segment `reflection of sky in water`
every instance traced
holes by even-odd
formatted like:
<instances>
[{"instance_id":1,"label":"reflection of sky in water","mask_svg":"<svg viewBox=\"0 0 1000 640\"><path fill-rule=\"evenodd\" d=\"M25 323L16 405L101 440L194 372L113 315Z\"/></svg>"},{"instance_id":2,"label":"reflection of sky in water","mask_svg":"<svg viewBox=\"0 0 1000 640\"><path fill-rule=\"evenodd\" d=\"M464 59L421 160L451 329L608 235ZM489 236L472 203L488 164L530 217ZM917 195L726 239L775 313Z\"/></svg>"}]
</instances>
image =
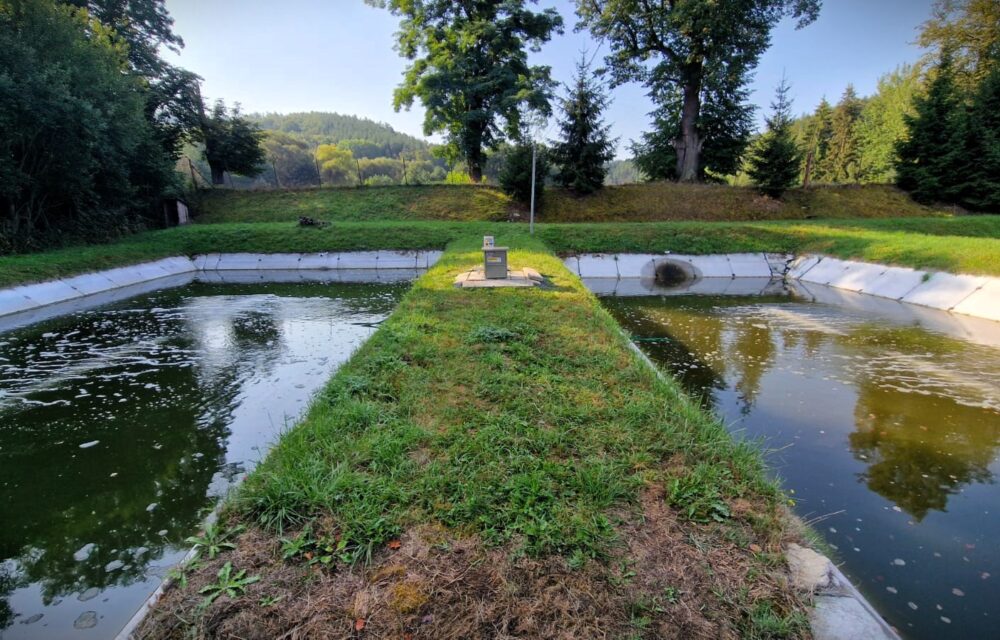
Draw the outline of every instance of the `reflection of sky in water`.
<instances>
[{"instance_id":1,"label":"reflection of sky in water","mask_svg":"<svg viewBox=\"0 0 1000 640\"><path fill-rule=\"evenodd\" d=\"M837 550L846 570L885 616L907 636L918 638L1000 637L1000 524L1000 490L995 483L1000 467L1000 348L973 343L865 311L782 298L675 297L606 298L604 302L649 355L675 374L689 391L717 410L735 432L765 439L773 468L797 499L797 513L814 525Z\"/></svg>"},{"instance_id":2,"label":"reflection of sky in water","mask_svg":"<svg viewBox=\"0 0 1000 640\"><path fill-rule=\"evenodd\" d=\"M112 637L186 549L182 541L196 529L211 496L220 496L263 456L264 449L303 410L312 394L388 314L406 285L197 285L150 295L0 335L0 488L3 492L0 519L0 638Z\"/></svg>"}]
</instances>

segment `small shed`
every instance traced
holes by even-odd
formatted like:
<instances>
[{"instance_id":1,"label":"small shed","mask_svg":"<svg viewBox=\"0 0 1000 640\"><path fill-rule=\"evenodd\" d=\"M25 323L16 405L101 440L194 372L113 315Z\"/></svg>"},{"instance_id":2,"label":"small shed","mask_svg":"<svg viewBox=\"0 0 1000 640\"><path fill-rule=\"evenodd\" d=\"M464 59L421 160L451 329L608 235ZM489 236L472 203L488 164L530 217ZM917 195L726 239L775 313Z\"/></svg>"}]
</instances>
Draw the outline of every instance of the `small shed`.
<instances>
[{"instance_id":1,"label":"small shed","mask_svg":"<svg viewBox=\"0 0 1000 640\"><path fill-rule=\"evenodd\" d=\"M163 203L165 227L170 227L190 224L190 215L188 207L185 201L179 198L166 198Z\"/></svg>"}]
</instances>

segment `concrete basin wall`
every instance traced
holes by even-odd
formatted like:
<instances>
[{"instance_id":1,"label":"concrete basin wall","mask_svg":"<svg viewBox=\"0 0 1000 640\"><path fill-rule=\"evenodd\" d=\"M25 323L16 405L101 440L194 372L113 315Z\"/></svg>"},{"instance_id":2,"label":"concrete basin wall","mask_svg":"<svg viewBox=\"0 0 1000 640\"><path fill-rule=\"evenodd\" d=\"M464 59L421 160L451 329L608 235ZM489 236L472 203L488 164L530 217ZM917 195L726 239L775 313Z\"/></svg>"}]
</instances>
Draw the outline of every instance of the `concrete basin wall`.
<instances>
[{"instance_id":1,"label":"concrete basin wall","mask_svg":"<svg viewBox=\"0 0 1000 640\"><path fill-rule=\"evenodd\" d=\"M380 274L377 279L391 280L396 275L422 271L434 265L442 255L441 251L380 251L336 252L309 254L292 253L280 254L211 254L189 257L181 256L32 284L0 289L0 318L17 314L32 322L87 306L112 301L112 291L131 296L166 287L186 284L194 279L260 281L260 273L267 271L288 273L281 281L309 280L308 272L329 271L338 274L340 281L369 280L372 273ZM227 278L218 274L230 273L235 277Z\"/></svg>"},{"instance_id":2,"label":"concrete basin wall","mask_svg":"<svg viewBox=\"0 0 1000 640\"><path fill-rule=\"evenodd\" d=\"M741 291L748 288L722 284L726 280L780 278L784 280L825 286L994 321L1000 321L1000 278L927 271L813 255L799 256L765 253L747 253L698 256L671 254L587 254L565 258L566 266L603 293L642 295L643 288L649 293L663 294L664 290L651 286L643 286L630 281L653 282L660 266L670 262L688 264L698 277L678 293L708 293L732 289Z\"/></svg>"}]
</instances>

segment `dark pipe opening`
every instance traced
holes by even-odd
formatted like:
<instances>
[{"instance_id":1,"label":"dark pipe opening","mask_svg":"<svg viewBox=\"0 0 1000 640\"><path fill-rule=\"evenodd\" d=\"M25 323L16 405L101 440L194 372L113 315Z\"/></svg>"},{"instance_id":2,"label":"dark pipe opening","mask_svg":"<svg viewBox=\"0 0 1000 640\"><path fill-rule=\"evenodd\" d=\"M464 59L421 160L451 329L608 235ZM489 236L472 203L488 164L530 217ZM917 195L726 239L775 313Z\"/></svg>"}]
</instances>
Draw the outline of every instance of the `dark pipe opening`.
<instances>
[{"instance_id":1,"label":"dark pipe opening","mask_svg":"<svg viewBox=\"0 0 1000 640\"><path fill-rule=\"evenodd\" d=\"M674 287L684 285L694 280L695 276L691 267L683 263L668 261L656 265L655 282L661 286Z\"/></svg>"}]
</instances>

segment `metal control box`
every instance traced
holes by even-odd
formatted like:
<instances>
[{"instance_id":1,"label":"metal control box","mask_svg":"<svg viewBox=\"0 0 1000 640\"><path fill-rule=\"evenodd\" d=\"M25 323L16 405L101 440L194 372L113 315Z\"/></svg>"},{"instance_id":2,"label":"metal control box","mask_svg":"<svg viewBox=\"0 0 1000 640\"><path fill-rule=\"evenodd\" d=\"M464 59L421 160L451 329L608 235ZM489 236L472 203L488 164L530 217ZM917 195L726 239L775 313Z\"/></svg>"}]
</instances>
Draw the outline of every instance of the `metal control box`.
<instances>
[{"instance_id":1,"label":"metal control box","mask_svg":"<svg viewBox=\"0 0 1000 640\"><path fill-rule=\"evenodd\" d=\"M484 274L486 279L506 279L508 276L507 247L484 247Z\"/></svg>"}]
</instances>

